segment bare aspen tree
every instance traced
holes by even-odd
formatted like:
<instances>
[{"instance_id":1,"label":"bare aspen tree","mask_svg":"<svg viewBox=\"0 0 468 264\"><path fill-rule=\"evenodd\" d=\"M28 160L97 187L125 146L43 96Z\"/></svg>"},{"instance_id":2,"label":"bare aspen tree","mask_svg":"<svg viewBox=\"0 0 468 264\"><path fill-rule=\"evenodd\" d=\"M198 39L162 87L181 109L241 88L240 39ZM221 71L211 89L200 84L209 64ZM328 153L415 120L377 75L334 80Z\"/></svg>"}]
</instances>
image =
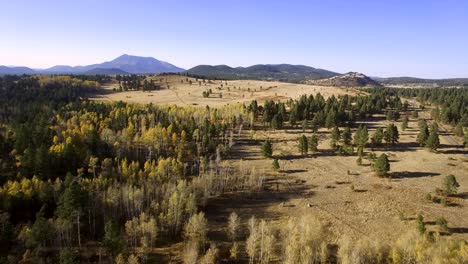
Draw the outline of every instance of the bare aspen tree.
<instances>
[{"instance_id":1,"label":"bare aspen tree","mask_svg":"<svg viewBox=\"0 0 468 264\"><path fill-rule=\"evenodd\" d=\"M229 217L228 224L228 235L230 239L234 242L236 241L238 234L238 229L240 225L240 219L238 215L234 212L232 212Z\"/></svg>"},{"instance_id":2,"label":"bare aspen tree","mask_svg":"<svg viewBox=\"0 0 468 264\"><path fill-rule=\"evenodd\" d=\"M190 264L197 263L198 255L198 247L199 247L196 242L188 242L185 247L182 256L182 260L184 264Z\"/></svg>"},{"instance_id":3,"label":"bare aspen tree","mask_svg":"<svg viewBox=\"0 0 468 264\"><path fill-rule=\"evenodd\" d=\"M219 251L215 244L213 242L210 247L206 252L204 256L200 259L199 263L202 264L213 264L217 263L219 252Z\"/></svg>"},{"instance_id":4,"label":"bare aspen tree","mask_svg":"<svg viewBox=\"0 0 468 264\"><path fill-rule=\"evenodd\" d=\"M185 229L184 236L190 241L192 241L198 243L202 246L205 244L207 232L207 221L203 212L199 212L198 214L194 214L189 220L185 227Z\"/></svg>"},{"instance_id":5,"label":"bare aspen tree","mask_svg":"<svg viewBox=\"0 0 468 264\"><path fill-rule=\"evenodd\" d=\"M269 223L262 219L259 224L258 226L259 240L259 258L261 263L269 263L272 255L273 251L274 236L271 228L270 223Z\"/></svg>"},{"instance_id":6,"label":"bare aspen tree","mask_svg":"<svg viewBox=\"0 0 468 264\"><path fill-rule=\"evenodd\" d=\"M249 263L253 264L256 258L258 249L258 240L259 236L258 231L257 222L254 216L253 216L249 219L248 224L249 232L250 234L246 242L246 251L249 257Z\"/></svg>"}]
</instances>

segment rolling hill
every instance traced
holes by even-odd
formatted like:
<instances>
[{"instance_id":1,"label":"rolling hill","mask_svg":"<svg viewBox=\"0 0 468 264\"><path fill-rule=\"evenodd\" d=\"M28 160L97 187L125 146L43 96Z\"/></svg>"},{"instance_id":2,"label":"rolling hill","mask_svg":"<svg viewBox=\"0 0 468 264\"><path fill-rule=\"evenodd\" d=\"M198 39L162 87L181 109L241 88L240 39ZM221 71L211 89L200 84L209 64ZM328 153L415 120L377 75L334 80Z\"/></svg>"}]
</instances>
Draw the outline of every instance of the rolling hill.
<instances>
[{"instance_id":1,"label":"rolling hill","mask_svg":"<svg viewBox=\"0 0 468 264\"><path fill-rule=\"evenodd\" d=\"M377 86L382 86L380 83L361 73L351 72L345 74L325 79L307 81L307 83L317 85L325 86L348 87L354 87Z\"/></svg>"},{"instance_id":2,"label":"rolling hill","mask_svg":"<svg viewBox=\"0 0 468 264\"><path fill-rule=\"evenodd\" d=\"M210 78L231 80L236 79L270 80L274 80L292 82L302 82L306 80L310 80L326 78L339 75L339 73L334 72L302 65L278 64L261 64L248 67L239 67L233 68L226 65L219 65L215 66L207 65L200 65L192 68L186 71L188 74Z\"/></svg>"}]
</instances>

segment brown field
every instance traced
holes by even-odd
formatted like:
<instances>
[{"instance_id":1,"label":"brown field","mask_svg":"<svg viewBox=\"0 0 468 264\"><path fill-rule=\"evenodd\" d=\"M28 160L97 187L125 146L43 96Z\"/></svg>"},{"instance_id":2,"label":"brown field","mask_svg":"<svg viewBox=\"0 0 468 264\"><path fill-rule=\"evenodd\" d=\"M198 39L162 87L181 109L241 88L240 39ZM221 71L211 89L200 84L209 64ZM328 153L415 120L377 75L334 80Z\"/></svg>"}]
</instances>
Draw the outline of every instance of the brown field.
<instances>
[{"instance_id":1,"label":"brown field","mask_svg":"<svg viewBox=\"0 0 468 264\"><path fill-rule=\"evenodd\" d=\"M225 161L232 166L238 168L242 158L242 167L247 170L254 168L260 174L265 176L265 188L255 194L226 194L221 197L211 199L203 210L207 213L210 226L209 238L227 251L230 244L224 233L228 216L233 211L239 214L246 230L245 222L253 215L280 223L292 216L310 214L322 221L330 230L329 243L337 243L344 235L354 239L365 238L391 241L416 228L415 220L418 214L423 215L429 231L436 230L435 220L440 217L447 219L452 237L468 239L468 159L467 152L462 149L448 129L441 127L441 146L437 152L432 152L417 145L418 120L410 118L409 127L406 131L401 131L401 122L395 122L400 132L400 142L392 147L383 146L375 149L366 148L366 152L388 153L391 163L390 178L378 178L373 172L367 159L363 159L363 166L356 163L357 156L338 156L331 151L329 145L329 130L319 129L320 142L319 152L305 157L300 156L297 147L297 138L303 134L310 136L312 132L298 128L292 129L274 130L257 127L253 134L245 129ZM130 91L126 92L112 92L95 99L115 101L120 100L131 102L221 106L226 104L248 102L255 99L261 102L267 99L282 100L320 92L325 97L343 94L357 94L357 90L273 82L251 81L228 81L220 92L220 80L206 86L196 84L180 83L181 76L168 76L169 89L151 92ZM450 174L455 175L460 184L459 195L448 198L448 206L426 200L427 193L435 194L436 187L441 187L444 177ZM166 248L156 248L153 252L161 260L179 262L183 243L175 243ZM273 142L273 156L279 159L281 168L279 172L273 172L271 164L273 160L262 157L259 146L267 138ZM385 127L388 123L381 114L365 121L371 135L377 127ZM210 88L214 91L212 98L202 98L202 92ZM420 113L420 117L429 119L428 110ZM223 94L223 99L217 96L219 92Z\"/></svg>"},{"instance_id":2,"label":"brown field","mask_svg":"<svg viewBox=\"0 0 468 264\"><path fill-rule=\"evenodd\" d=\"M149 103L158 104L167 104L211 106L220 106L228 104L245 103L255 100L262 102L266 100L277 100L285 101L289 99L295 99L305 94L315 94L319 93L326 98L332 95L356 94L358 91L351 89L307 85L278 82L247 80L219 81L212 80L201 84L194 78L188 78L176 75L169 75L171 76L150 77L162 86L161 90L148 92L136 91L113 92L114 88L118 89L118 83L111 84L104 87L106 92L95 97L93 99L109 101L123 101L147 104ZM202 93L210 89L213 91L209 98L204 98ZM192 84L188 83L192 80Z\"/></svg>"}]
</instances>

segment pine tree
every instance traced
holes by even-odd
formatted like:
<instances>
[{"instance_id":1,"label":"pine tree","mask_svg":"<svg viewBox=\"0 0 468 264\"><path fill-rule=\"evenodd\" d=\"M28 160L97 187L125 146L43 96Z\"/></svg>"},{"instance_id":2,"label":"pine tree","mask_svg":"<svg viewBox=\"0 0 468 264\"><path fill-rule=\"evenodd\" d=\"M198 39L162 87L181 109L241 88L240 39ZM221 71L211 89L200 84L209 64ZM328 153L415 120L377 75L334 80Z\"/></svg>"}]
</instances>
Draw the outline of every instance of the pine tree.
<instances>
[{"instance_id":1,"label":"pine tree","mask_svg":"<svg viewBox=\"0 0 468 264\"><path fill-rule=\"evenodd\" d=\"M384 137L384 132L382 128L377 128L373 135L372 136L371 141L373 145L378 145L382 144L382 141Z\"/></svg>"},{"instance_id":2,"label":"pine tree","mask_svg":"<svg viewBox=\"0 0 468 264\"><path fill-rule=\"evenodd\" d=\"M119 253L120 253L122 249L124 244L120 231L118 224L115 221L111 220L105 224L104 231L104 239L103 243L104 245L107 249L111 257L115 256Z\"/></svg>"},{"instance_id":3,"label":"pine tree","mask_svg":"<svg viewBox=\"0 0 468 264\"><path fill-rule=\"evenodd\" d=\"M272 157L272 143L268 140L266 140L261 146L261 151L263 156L268 158Z\"/></svg>"},{"instance_id":4,"label":"pine tree","mask_svg":"<svg viewBox=\"0 0 468 264\"><path fill-rule=\"evenodd\" d=\"M433 150L438 150L436 149L440 146L440 142L438 132L434 130L432 130L429 135L425 143L425 146L430 149Z\"/></svg>"},{"instance_id":5,"label":"pine tree","mask_svg":"<svg viewBox=\"0 0 468 264\"><path fill-rule=\"evenodd\" d=\"M401 128L404 132L408 127L408 122L409 120L407 116L405 115L402 121Z\"/></svg>"},{"instance_id":6,"label":"pine tree","mask_svg":"<svg viewBox=\"0 0 468 264\"><path fill-rule=\"evenodd\" d=\"M30 234L25 244L29 247L35 248L39 246L45 246L46 242L52 239L52 235L53 227L47 220L44 216L45 210L45 206L42 206L40 210L36 215L36 219L32 227L31 228Z\"/></svg>"},{"instance_id":7,"label":"pine tree","mask_svg":"<svg viewBox=\"0 0 468 264\"><path fill-rule=\"evenodd\" d=\"M352 139L352 135L351 131L349 127L346 127L343 132L342 134L342 138L344 145L350 145Z\"/></svg>"},{"instance_id":8,"label":"pine tree","mask_svg":"<svg viewBox=\"0 0 468 264\"><path fill-rule=\"evenodd\" d=\"M304 135L303 135L299 138L299 142L298 146L299 150L303 156L308 154L308 141L306 136Z\"/></svg>"},{"instance_id":9,"label":"pine tree","mask_svg":"<svg viewBox=\"0 0 468 264\"><path fill-rule=\"evenodd\" d=\"M337 145L340 139L340 131L338 127L334 127L334 128L331 133L331 138L330 145L332 149L336 149L337 147Z\"/></svg>"},{"instance_id":10,"label":"pine tree","mask_svg":"<svg viewBox=\"0 0 468 264\"><path fill-rule=\"evenodd\" d=\"M390 169L390 164L388 158L389 157L385 154L381 154L377 159L374 164L373 167L375 171L378 176L385 176Z\"/></svg>"},{"instance_id":11,"label":"pine tree","mask_svg":"<svg viewBox=\"0 0 468 264\"><path fill-rule=\"evenodd\" d=\"M429 136L429 130L426 123L425 122L421 122L420 125L420 130L417 136L417 141L421 147L425 145L427 140Z\"/></svg>"},{"instance_id":12,"label":"pine tree","mask_svg":"<svg viewBox=\"0 0 468 264\"><path fill-rule=\"evenodd\" d=\"M391 144L392 145L398 142L399 138L399 135L398 128L392 123L387 126L387 127L384 134L385 142L386 140L387 144Z\"/></svg>"},{"instance_id":13,"label":"pine tree","mask_svg":"<svg viewBox=\"0 0 468 264\"><path fill-rule=\"evenodd\" d=\"M460 186L456 179L457 178L453 175L449 175L445 177L443 183L443 189L445 194L448 195L453 195L457 193L457 188Z\"/></svg>"},{"instance_id":14,"label":"pine tree","mask_svg":"<svg viewBox=\"0 0 468 264\"><path fill-rule=\"evenodd\" d=\"M316 134L313 134L308 141L309 143L309 149L314 153L318 151L319 138L318 137Z\"/></svg>"}]
</instances>

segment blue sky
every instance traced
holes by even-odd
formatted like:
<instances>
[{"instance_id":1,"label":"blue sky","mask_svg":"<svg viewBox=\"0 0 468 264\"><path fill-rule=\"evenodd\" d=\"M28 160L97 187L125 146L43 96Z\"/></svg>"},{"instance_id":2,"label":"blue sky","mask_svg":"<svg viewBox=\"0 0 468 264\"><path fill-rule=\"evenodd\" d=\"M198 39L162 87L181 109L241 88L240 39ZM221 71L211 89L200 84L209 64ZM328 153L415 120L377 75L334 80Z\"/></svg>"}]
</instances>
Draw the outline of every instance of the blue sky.
<instances>
[{"instance_id":1,"label":"blue sky","mask_svg":"<svg viewBox=\"0 0 468 264\"><path fill-rule=\"evenodd\" d=\"M38 68L48 67L59 64L82 65L110 60L124 53L143 56L150 56L187 68L202 64L226 64L232 66L246 66L262 63L281 63L302 64L341 72L358 71L371 76L412 76L432 78L453 77L468 77L468 1L442 0L413 1L381 0L281 1L248 0L216 1L212 0L182 1L173 0L157 1L126 1L86 0L82 1L26 0L0 0L0 65L23 65Z\"/></svg>"}]
</instances>

